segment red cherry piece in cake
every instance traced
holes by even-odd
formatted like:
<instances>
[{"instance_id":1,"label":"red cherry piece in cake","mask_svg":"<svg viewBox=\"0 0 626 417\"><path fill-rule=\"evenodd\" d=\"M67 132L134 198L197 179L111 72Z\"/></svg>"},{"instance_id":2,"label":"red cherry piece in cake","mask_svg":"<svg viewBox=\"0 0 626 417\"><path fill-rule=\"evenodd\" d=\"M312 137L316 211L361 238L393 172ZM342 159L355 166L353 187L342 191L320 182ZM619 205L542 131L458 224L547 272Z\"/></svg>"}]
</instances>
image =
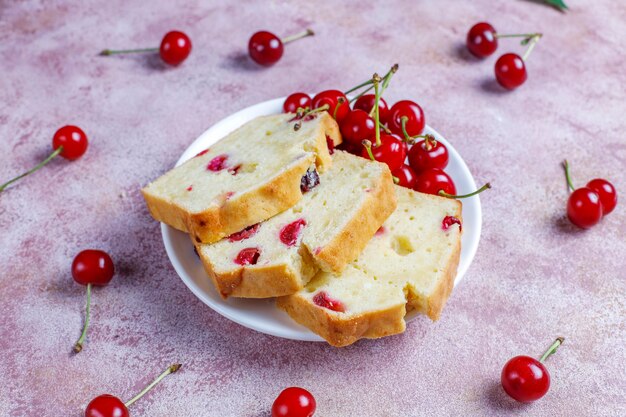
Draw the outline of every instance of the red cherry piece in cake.
<instances>
[{"instance_id":1,"label":"red cherry piece in cake","mask_svg":"<svg viewBox=\"0 0 626 417\"><path fill-rule=\"evenodd\" d=\"M52 143L53 149L56 150L62 146L63 148L60 154L63 158L70 160L75 160L81 157L86 152L88 145L88 140L86 135L78 126L68 125L62 127L55 132Z\"/></svg>"},{"instance_id":2,"label":"red cherry piece in cake","mask_svg":"<svg viewBox=\"0 0 626 417\"><path fill-rule=\"evenodd\" d=\"M582 187L572 192L568 200L567 209L567 215L570 221L575 225L584 229L592 227L600 221L603 215L602 206L600 199L600 197L596 191L590 188Z\"/></svg>"},{"instance_id":3,"label":"red cherry piece in cake","mask_svg":"<svg viewBox=\"0 0 626 417\"><path fill-rule=\"evenodd\" d=\"M461 221L457 217L451 216L445 216L442 222L442 228L443 230L447 230L454 224L458 224L459 226L459 231L462 231L462 225Z\"/></svg>"},{"instance_id":4,"label":"red cherry piece in cake","mask_svg":"<svg viewBox=\"0 0 626 417\"><path fill-rule=\"evenodd\" d=\"M371 140L375 135L375 121L368 113L362 110L356 109L348 113L341 123L340 129L342 135L345 140L355 145L360 145L364 139Z\"/></svg>"},{"instance_id":5,"label":"red cherry piece in cake","mask_svg":"<svg viewBox=\"0 0 626 417\"><path fill-rule=\"evenodd\" d=\"M617 194L614 186L608 181L604 179L594 179L587 183L586 187L591 189L595 191L599 196L602 207L603 216L608 214L613 211L616 206L617 202Z\"/></svg>"},{"instance_id":6,"label":"red cherry piece in cake","mask_svg":"<svg viewBox=\"0 0 626 417\"><path fill-rule=\"evenodd\" d=\"M168 64L175 66L183 62L190 54L192 46L190 38L185 33L178 31L170 31L163 37L159 50L161 59Z\"/></svg>"},{"instance_id":7,"label":"red cherry piece in cake","mask_svg":"<svg viewBox=\"0 0 626 417\"><path fill-rule=\"evenodd\" d=\"M411 167L405 164L404 163L401 167L393 171L392 170L392 175L398 179L397 184L406 188L415 189L417 176Z\"/></svg>"},{"instance_id":8,"label":"red cherry piece in cake","mask_svg":"<svg viewBox=\"0 0 626 417\"><path fill-rule=\"evenodd\" d=\"M326 141L328 150L330 155L334 154L335 145L333 140L327 134L326 136Z\"/></svg>"},{"instance_id":9,"label":"red cherry piece in cake","mask_svg":"<svg viewBox=\"0 0 626 417\"><path fill-rule=\"evenodd\" d=\"M296 387L289 387L281 392L272 405L271 417L312 417L316 410L316 402L312 394L308 391L302 388Z\"/></svg>"},{"instance_id":10,"label":"red cherry piece in cake","mask_svg":"<svg viewBox=\"0 0 626 417\"><path fill-rule=\"evenodd\" d=\"M105 251L88 249L80 252L73 260L71 269L73 278L77 283L84 285L91 284L97 286L105 286L110 282L114 274L114 265L110 256Z\"/></svg>"},{"instance_id":11,"label":"red cherry piece in cake","mask_svg":"<svg viewBox=\"0 0 626 417\"><path fill-rule=\"evenodd\" d=\"M479 58L484 58L494 53L498 46L498 41L495 30L489 23L481 22L476 24L469 30L466 41L467 48L473 55Z\"/></svg>"},{"instance_id":12,"label":"red cherry piece in cake","mask_svg":"<svg viewBox=\"0 0 626 417\"><path fill-rule=\"evenodd\" d=\"M260 227L260 223L257 223L231 235L228 238L230 242L234 242L244 240L249 238L255 235L258 231Z\"/></svg>"},{"instance_id":13,"label":"red cherry piece in cake","mask_svg":"<svg viewBox=\"0 0 626 417\"><path fill-rule=\"evenodd\" d=\"M436 195L439 195L439 192L442 191L450 195L456 195L456 188L452 179L443 170L436 168L430 168L417 175L415 190L419 192Z\"/></svg>"},{"instance_id":14,"label":"red cherry piece in cake","mask_svg":"<svg viewBox=\"0 0 626 417\"><path fill-rule=\"evenodd\" d=\"M409 164L416 173L431 168L445 169L448 164L449 158L448 152L446 146L440 142L429 138L418 142L409 150L408 155Z\"/></svg>"},{"instance_id":15,"label":"red cherry piece in cake","mask_svg":"<svg viewBox=\"0 0 626 417\"><path fill-rule=\"evenodd\" d=\"M419 135L423 132L425 125L425 117L422 108L415 102L408 100L403 100L396 103L390 108L387 123L390 130L401 137L405 137L402 128L402 119L406 117L405 127L406 131L409 136L414 136Z\"/></svg>"},{"instance_id":16,"label":"red cherry piece in cake","mask_svg":"<svg viewBox=\"0 0 626 417\"><path fill-rule=\"evenodd\" d=\"M242 166L242 164L239 164L233 167L228 169L228 172L232 175L237 175L238 172Z\"/></svg>"},{"instance_id":17,"label":"red cherry piece in cake","mask_svg":"<svg viewBox=\"0 0 626 417\"><path fill-rule=\"evenodd\" d=\"M196 153L196 157L198 157L206 154L207 152L208 154L209 149L206 149L202 151L197 154Z\"/></svg>"},{"instance_id":18,"label":"red cherry piece in cake","mask_svg":"<svg viewBox=\"0 0 626 417\"><path fill-rule=\"evenodd\" d=\"M242 266L249 265L255 265L258 261L261 254L260 249L254 247L242 249L234 260L235 263Z\"/></svg>"},{"instance_id":19,"label":"red cherry piece in cake","mask_svg":"<svg viewBox=\"0 0 626 417\"><path fill-rule=\"evenodd\" d=\"M373 143L371 150L376 161L386 163L391 171L401 168L404 164L406 157L407 146L403 141L394 136L385 134L380 136L381 143L378 147ZM369 155L365 147L361 151L361 156L365 158L369 159Z\"/></svg>"},{"instance_id":20,"label":"red cherry piece in cake","mask_svg":"<svg viewBox=\"0 0 626 417\"><path fill-rule=\"evenodd\" d=\"M375 236L380 236L384 234L386 230L385 230L384 226L382 226L376 231Z\"/></svg>"},{"instance_id":21,"label":"red cherry piece in cake","mask_svg":"<svg viewBox=\"0 0 626 417\"><path fill-rule=\"evenodd\" d=\"M229 157L226 155L219 155L212 159L209 163L207 167L207 171L208 170L216 172L220 171L226 168L226 161Z\"/></svg>"},{"instance_id":22,"label":"red cherry piece in cake","mask_svg":"<svg viewBox=\"0 0 626 417\"><path fill-rule=\"evenodd\" d=\"M191 185L187 187L186 190L188 191L192 191L193 189L193 185Z\"/></svg>"},{"instance_id":23,"label":"red cherry piece in cake","mask_svg":"<svg viewBox=\"0 0 626 417\"><path fill-rule=\"evenodd\" d=\"M288 224L281 229L280 234L280 239L282 243L288 246L294 246L297 242L299 235L300 237L301 232L307 223L304 219L299 219L295 221Z\"/></svg>"},{"instance_id":24,"label":"red cherry piece in cake","mask_svg":"<svg viewBox=\"0 0 626 417\"><path fill-rule=\"evenodd\" d=\"M512 90L522 85L527 79L527 73L524 61L519 55L512 53L503 54L496 62L495 67L495 74L497 82L506 89Z\"/></svg>"},{"instance_id":25,"label":"red cherry piece in cake","mask_svg":"<svg viewBox=\"0 0 626 417\"><path fill-rule=\"evenodd\" d=\"M353 108L362 110L369 114L375 105L375 94L365 94L357 99L354 104ZM385 100L381 97L379 100L379 119L382 124L386 123L389 112L389 108Z\"/></svg>"},{"instance_id":26,"label":"red cherry piece in cake","mask_svg":"<svg viewBox=\"0 0 626 417\"><path fill-rule=\"evenodd\" d=\"M350 111L349 102L344 93L338 90L326 90L319 93L312 99L312 108L318 108L328 105L328 113L335 118L335 119L339 124Z\"/></svg>"},{"instance_id":27,"label":"red cherry piece in cake","mask_svg":"<svg viewBox=\"0 0 626 417\"><path fill-rule=\"evenodd\" d=\"M85 410L85 417L129 417L130 415L128 410L123 401L113 395L107 394L97 396L89 403Z\"/></svg>"},{"instance_id":28,"label":"red cherry piece in cake","mask_svg":"<svg viewBox=\"0 0 626 417\"><path fill-rule=\"evenodd\" d=\"M321 307L329 309L333 311L340 312L345 312L345 309L343 305L340 301L332 299L326 292L322 291L313 297L313 302L317 305Z\"/></svg>"},{"instance_id":29,"label":"red cherry piece in cake","mask_svg":"<svg viewBox=\"0 0 626 417\"><path fill-rule=\"evenodd\" d=\"M303 193L307 192L316 187L320 183L320 179L316 169L309 169L301 179L301 186L300 184L301 192Z\"/></svg>"},{"instance_id":30,"label":"red cherry piece in cake","mask_svg":"<svg viewBox=\"0 0 626 417\"><path fill-rule=\"evenodd\" d=\"M272 33L267 31L260 31L253 34L250 38L248 46L249 56L257 63L261 65L268 66L272 65L280 60L284 52L284 47L283 43L279 37Z\"/></svg>"},{"instance_id":31,"label":"red cherry piece in cake","mask_svg":"<svg viewBox=\"0 0 626 417\"><path fill-rule=\"evenodd\" d=\"M283 105L283 113L296 113L299 108L304 109L311 108L312 99L309 95L301 92L297 92L288 96L285 101Z\"/></svg>"}]
</instances>

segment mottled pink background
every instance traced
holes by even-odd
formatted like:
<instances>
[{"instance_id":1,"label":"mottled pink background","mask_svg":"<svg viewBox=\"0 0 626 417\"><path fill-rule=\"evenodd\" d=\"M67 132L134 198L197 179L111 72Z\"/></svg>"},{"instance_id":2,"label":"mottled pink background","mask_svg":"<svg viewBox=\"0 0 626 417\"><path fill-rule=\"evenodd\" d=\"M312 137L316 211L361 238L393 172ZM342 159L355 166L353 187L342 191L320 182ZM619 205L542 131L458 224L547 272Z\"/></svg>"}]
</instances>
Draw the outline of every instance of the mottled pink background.
<instances>
[{"instance_id":1,"label":"mottled pink background","mask_svg":"<svg viewBox=\"0 0 626 417\"><path fill-rule=\"evenodd\" d=\"M0 1L0 178L5 179L35 164L49 152L52 133L63 124L77 124L85 130L92 143L85 157L73 163L58 159L43 171L3 193L0 198L1 355L0 416L79 416L91 397L108 392L127 399L170 363L181 361L185 367L131 409L134 416L228 416L267 417L274 397L287 385L308 387L318 401L318 416L626 416L626 262L626 137L626 25L626 2L569 0L571 10L565 14L531 1L420 1L368 2L284 1L138 2ZM484 222L483 237L473 265L453 294L439 323L419 320L409 325L406 334L338 349L323 344L295 342L259 334L224 319L197 300L176 275L164 251L158 223L150 218L139 192L140 187L169 168L196 137L219 119L250 105L298 90L313 91L334 87L345 89L378 71L382 73L395 61L401 65L387 95L389 101L410 97L424 106L428 123L447 137L464 157L479 183L491 179L494 189L483 196ZM500 32L542 31L545 35L528 62L529 81L516 92L504 92L493 81L494 56L480 63L469 56L462 45L468 28L477 21L490 20ZM624 198L616 210L592 230L581 232L563 218L567 193L560 162L566 157L571 161L575 182L581 185L595 176L611 179ZM538 355L560 334L567 342L548 362L554 383L548 395L537 403L522 406L505 397L499 385L500 367L514 354ZM83 319L84 288L73 283L70 273L71 258L80 250L92 247L107 250L115 259L118 273L109 287L95 290L91 331L84 352L76 356L69 353ZM192 56L179 68L165 68L155 56L98 57L101 48L157 46L166 30L183 29L193 40ZM254 66L245 56L248 38L256 29L269 29L283 36L309 26L316 30L317 36L288 46L281 62L269 69ZM523 50L513 41L503 42L500 52Z\"/></svg>"}]
</instances>

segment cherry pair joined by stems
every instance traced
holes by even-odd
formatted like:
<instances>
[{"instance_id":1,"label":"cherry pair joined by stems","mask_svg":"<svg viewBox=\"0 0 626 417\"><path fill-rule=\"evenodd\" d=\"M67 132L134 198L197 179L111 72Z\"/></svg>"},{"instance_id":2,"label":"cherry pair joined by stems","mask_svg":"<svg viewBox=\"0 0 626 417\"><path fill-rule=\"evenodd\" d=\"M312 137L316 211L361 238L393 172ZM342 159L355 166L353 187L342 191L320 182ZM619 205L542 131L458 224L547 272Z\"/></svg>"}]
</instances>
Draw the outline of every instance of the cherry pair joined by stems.
<instances>
[{"instance_id":1,"label":"cherry pair joined by stems","mask_svg":"<svg viewBox=\"0 0 626 417\"><path fill-rule=\"evenodd\" d=\"M54 158L59 155L64 158L71 161L78 159L85 153L88 147L88 140L86 135L78 126L68 125L62 127L54 133L52 142L53 152L47 158L30 170L0 185L0 192L4 191L9 185L35 172L44 166Z\"/></svg>"},{"instance_id":2,"label":"cherry pair joined by stems","mask_svg":"<svg viewBox=\"0 0 626 417\"><path fill-rule=\"evenodd\" d=\"M594 179L588 182L586 186L576 189L573 185L570 175L568 163L566 159L563 164L565 172L568 189L572 191L568 199L567 208L567 215L570 221L575 225L584 229L592 227L600 221L604 215L606 215L613 211L617 203L617 194L613 185L605 179Z\"/></svg>"},{"instance_id":3,"label":"cherry pair joined by stems","mask_svg":"<svg viewBox=\"0 0 626 417\"><path fill-rule=\"evenodd\" d=\"M316 403L315 399L311 393L303 388L295 387L289 387L282 391L275 400L272 406L271 417L312 417L316 410Z\"/></svg>"},{"instance_id":4,"label":"cherry pair joined by stems","mask_svg":"<svg viewBox=\"0 0 626 417\"><path fill-rule=\"evenodd\" d=\"M109 394L104 394L94 398L87 406L85 412L85 417L129 417L128 407L138 400L168 375L176 372L181 368L182 364L174 364L169 367L139 393L134 397L125 403L119 398Z\"/></svg>"},{"instance_id":5,"label":"cherry pair joined by stems","mask_svg":"<svg viewBox=\"0 0 626 417\"><path fill-rule=\"evenodd\" d=\"M78 353L82 351L84 341L86 337L90 317L91 301L91 294L92 286L106 286L111 280L114 274L114 265L110 256L105 251L88 249L82 251L74 258L71 269L73 278L77 283L87 286L87 291L86 312L83 330L80 337L73 347L74 352Z\"/></svg>"},{"instance_id":6,"label":"cherry pair joined by stems","mask_svg":"<svg viewBox=\"0 0 626 417\"><path fill-rule=\"evenodd\" d=\"M120 54L141 53L158 52L162 60L169 65L176 66L182 63L190 54L192 47L191 40L186 34L180 31L169 31L163 38L159 48L146 48L119 50L104 49L99 55L107 56Z\"/></svg>"},{"instance_id":7,"label":"cherry pair joined by stems","mask_svg":"<svg viewBox=\"0 0 626 417\"><path fill-rule=\"evenodd\" d=\"M544 362L549 356L556 352L557 348L564 342L564 338L558 337L555 341L542 356L539 360L528 356L517 356L511 359L504 365L501 375L501 383L504 390L510 397L520 402L530 402L538 400L548 392L550 385L550 376Z\"/></svg>"},{"instance_id":8,"label":"cherry pair joined by stems","mask_svg":"<svg viewBox=\"0 0 626 417\"><path fill-rule=\"evenodd\" d=\"M527 79L527 72L525 63L536 44L542 36L542 33L519 34L498 34L490 23L481 22L474 25L468 33L466 43L468 50L477 57L482 58L486 57L494 53L498 46L498 38L522 38L521 45L529 45L523 56L512 53L507 53L503 55L496 61L495 68L495 73L496 79L501 86L511 90L516 88L523 84Z\"/></svg>"},{"instance_id":9,"label":"cherry pair joined by stems","mask_svg":"<svg viewBox=\"0 0 626 417\"><path fill-rule=\"evenodd\" d=\"M290 42L306 37L315 35L311 29L306 29L305 31L282 39L270 32L266 31L260 31L253 34L249 40L248 47L249 55L253 61L264 66L269 66L274 64L280 60L284 52L284 45Z\"/></svg>"}]
</instances>

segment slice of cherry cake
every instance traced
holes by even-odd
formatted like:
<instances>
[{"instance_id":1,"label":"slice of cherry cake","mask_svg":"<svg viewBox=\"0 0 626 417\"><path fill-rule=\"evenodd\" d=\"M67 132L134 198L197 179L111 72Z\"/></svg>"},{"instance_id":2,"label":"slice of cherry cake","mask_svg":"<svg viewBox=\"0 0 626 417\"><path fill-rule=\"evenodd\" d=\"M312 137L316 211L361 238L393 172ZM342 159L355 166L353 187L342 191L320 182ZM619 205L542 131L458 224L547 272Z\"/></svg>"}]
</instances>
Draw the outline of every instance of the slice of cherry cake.
<instances>
[{"instance_id":1,"label":"slice of cherry cake","mask_svg":"<svg viewBox=\"0 0 626 417\"><path fill-rule=\"evenodd\" d=\"M398 207L356 260L349 265L341 275L324 272L318 273L303 290L277 300L278 307L286 311L293 319L321 336L334 346L346 346L362 338L377 338L403 332L405 328L405 314L413 309L437 321L452 290L459 260L461 245L461 202L452 199L419 193L396 185Z\"/></svg>"},{"instance_id":2,"label":"slice of cherry cake","mask_svg":"<svg viewBox=\"0 0 626 417\"><path fill-rule=\"evenodd\" d=\"M294 120L295 114L287 114L259 117L245 124L193 158L168 172L147 186L142 191L150 212L155 219L182 231L189 232L196 243L210 243L264 220L293 206L302 197L301 184L309 171L315 174L325 172L331 165L330 149L342 141L336 122L324 111L308 117L304 120Z\"/></svg>"},{"instance_id":3,"label":"slice of cherry cake","mask_svg":"<svg viewBox=\"0 0 626 417\"><path fill-rule=\"evenodd\" d=\"M386 165L349 154L342 151L335 151L333 158L333 164L330 170L318 176L313 175L303 180L304 197L292 208L264 222L242 230L214 244L197 244L196 249L216 287L223 297L264 298L291 294L301 289L319 269L340 273L349 262L355 260L371 238L396 207L396 201L391 173Z\"/></svg>"}]
</instances>

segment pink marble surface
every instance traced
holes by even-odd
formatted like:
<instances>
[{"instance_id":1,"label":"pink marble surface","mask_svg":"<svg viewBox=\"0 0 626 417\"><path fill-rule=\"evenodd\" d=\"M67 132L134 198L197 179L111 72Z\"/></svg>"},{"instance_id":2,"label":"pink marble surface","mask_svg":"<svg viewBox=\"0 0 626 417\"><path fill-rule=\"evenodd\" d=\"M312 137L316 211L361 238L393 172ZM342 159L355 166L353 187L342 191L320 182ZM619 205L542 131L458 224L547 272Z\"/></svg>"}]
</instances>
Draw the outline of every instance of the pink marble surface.
<instances>
[{"instance_id":1,"label":"pink marble surface","mask_svg":"<svg viewBox=\"0 0 626 417\"><path fill-rule=\"evenodd\" d=\"M291 385L305 386L318 398L318 416L611 416L626 415L626 263L626 215L624 202L596 228L582 233L564 219L566 193L560 161L569 157L577 185L597 176L611 179L624 196L626 157L625 2L569 0L571 10L566 15L530 1L421 1L367 2L283 1L211 2L41 1L0 2L0 135L3 144L0 178L8 178L40 161L49 150L52 133L63 124L74 123L86 130L92 145L84 158L71 164L60 160L0 196L0 352L3 367L0 388L0 416L79 416L91 397L107 392L127 398L171 362L180 361L185 367L131 409L134 416L265 416L279 390ZM439 323L419 320L410 324L404 335L338 349L321 344L283 340L250 331L219 316L197 300L176 275L165 254L157 222L150 219L138 189L172 165L187 145L213 123L243 107L298 90L314 91L332 87L346 88L395 62L401 63L387 99L413 98L424 106L428 123L446 136L462 154L479 182L490 180L495 188L482 198L484 213L483 238L471 269L453 294ZM462 46L467 28L485 18L503 32L540 30L546 34L528 63L530 75L527 84L512 94L499 89L492 79L494 56L482 63L470 58ZM499 388L500 367L514 354L538 355L558 334L567 338L564 346L548 361L554 382L548 396L533 405L514 404ZM106 249L116 261L118 274L108 288L95 290L91 331L83 354L69 354L83 320L84 289L70 279L70 261L79 250L90 247ZM157 45L165 31L179 27L190 35L195 49L181 68L165 68L152 56L105 58L95 56L102 48ZM313 27L319 35L287 47L284 59L272 69L259 69L244 57L247 39L254 30L267 28L283 35L308 27ZM502 46L501 51L521 49L512 41Z\"/></svg>"}]
</instances>

